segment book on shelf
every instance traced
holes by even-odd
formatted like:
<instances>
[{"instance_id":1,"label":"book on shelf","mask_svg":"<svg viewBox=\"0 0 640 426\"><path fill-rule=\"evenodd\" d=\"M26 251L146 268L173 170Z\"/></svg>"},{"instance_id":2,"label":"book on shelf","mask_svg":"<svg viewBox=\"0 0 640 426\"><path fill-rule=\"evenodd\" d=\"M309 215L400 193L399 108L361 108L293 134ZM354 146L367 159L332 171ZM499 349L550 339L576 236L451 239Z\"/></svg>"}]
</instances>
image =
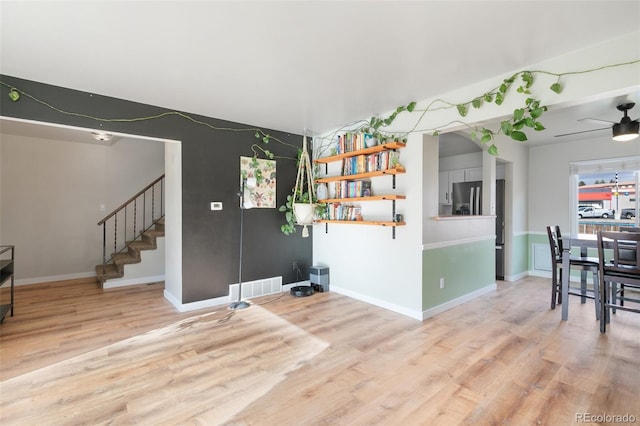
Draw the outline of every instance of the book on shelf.
<instances>
[{"instance_id":1,"label":"book on shelf","mask_svg":"<svg viewBox=\"0 0 640 426\"><path fill-rule=\"evenodd\" d=\"M345 134L338 135L336 145L336 153L341 154L351 152L363 149L367 147L367 143L372 139L373 139L373 135L367 133L355 132L357 133L349 132L343 133Z\"/></svg>"},{"instance_id":2,"label":"book on shelf","mask_svg":"<svg viewBox=\"0 0 640 426\"><path fill-rule=\"evenodd\" d=\"M334 182L335 198L343 198L366 197L372 195L371 186L371 180L358 180L348 181L340 181Z\"/></svg>"},{"instance_id":3,"label":"book on shelf","mask_svg":"<svg viewBox=\"0 0 640 426\"><path fill-rule=\"evenodd\" d=\"M346 205L341 203L332 203L327 206L327 220L354 221L362 221L361 207L350 205Z\"/></svg>"},{"instance_id":4,"label":"book on shelf","mask_svg":"<svg viewBox=\"0 0 640 426\"><path fill-rule=\"evenodd\" d=\"M381 152L367 155L359 155L342 159L342 166L341 175L349 175L377 171L391 169L397 167L399 164L399 152L395 151L386 150Z\"/></svg>"}]
</instances>

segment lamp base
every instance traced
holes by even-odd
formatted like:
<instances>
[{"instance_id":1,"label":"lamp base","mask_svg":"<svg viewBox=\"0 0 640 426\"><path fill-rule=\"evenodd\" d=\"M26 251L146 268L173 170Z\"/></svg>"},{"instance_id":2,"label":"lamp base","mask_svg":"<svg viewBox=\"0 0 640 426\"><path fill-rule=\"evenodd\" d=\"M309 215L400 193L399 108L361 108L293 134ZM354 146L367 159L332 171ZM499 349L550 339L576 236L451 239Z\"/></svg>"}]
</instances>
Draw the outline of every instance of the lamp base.
<instances>
[{"instance_id":1,"label":"lamp base","mask_svg":"<svg viewBox=\"0 0 640 426\"><path fill-rule=\"evenodd\" d=\"M229 305L229 309L233 310L237 310L244 309L250 307L250 305L248 302L242 301L237 301L235 302L234 302Z\"/></svg>"}]
</instances>

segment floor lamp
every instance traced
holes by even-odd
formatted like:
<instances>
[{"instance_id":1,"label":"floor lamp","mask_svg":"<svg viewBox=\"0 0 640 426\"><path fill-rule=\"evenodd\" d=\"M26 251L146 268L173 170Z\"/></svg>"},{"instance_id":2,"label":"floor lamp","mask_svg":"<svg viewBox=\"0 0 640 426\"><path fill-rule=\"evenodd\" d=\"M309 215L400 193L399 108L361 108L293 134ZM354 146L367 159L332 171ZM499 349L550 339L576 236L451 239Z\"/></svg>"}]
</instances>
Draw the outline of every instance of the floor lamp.
<instances>
[{"instance_id":1,"label":"floor lamp","mask_svg":"<svg viewBox=\"0 0 640 426\"><path fill-rule=\"evenodd\" d=\"M228 306L233 310L245 309L251 305L247 302L242 300L242 276L243 254L243 233L244 211L245 209L249 209L253 207L251 200L245 200L245 192L246 188L252 188L256 186L256 178L251 178L243 177L240 190L238 194L240 199L240 237L239 262L238 297L237 301L233 302Z\"/></svg>"}]
</instances>

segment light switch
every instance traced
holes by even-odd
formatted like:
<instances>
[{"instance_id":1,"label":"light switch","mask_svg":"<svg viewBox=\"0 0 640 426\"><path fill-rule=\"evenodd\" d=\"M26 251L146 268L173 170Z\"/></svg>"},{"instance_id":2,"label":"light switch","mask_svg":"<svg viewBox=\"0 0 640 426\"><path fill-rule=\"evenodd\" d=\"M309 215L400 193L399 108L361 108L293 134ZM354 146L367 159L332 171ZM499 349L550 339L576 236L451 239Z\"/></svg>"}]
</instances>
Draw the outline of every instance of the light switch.
<instances>
[{"instance_id":1,"label":"light switch","mask_svg":"<svg viewBox=\"0 0 640 426\"><path fill-rule=\"evenodd\" d=\"M210 210L215 211L224 209L223 208L222 202L211 202L210 205Z\"/></svg>"}]
</instances>

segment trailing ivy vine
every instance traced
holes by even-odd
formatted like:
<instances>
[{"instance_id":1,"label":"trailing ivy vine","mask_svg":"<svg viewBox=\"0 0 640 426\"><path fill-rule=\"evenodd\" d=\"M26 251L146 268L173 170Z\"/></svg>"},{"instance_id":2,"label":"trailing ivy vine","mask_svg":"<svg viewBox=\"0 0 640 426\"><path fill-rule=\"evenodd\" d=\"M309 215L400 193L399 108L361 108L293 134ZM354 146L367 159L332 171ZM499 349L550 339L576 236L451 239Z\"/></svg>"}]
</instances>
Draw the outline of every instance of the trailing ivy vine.
<instances>
[{"instance_id":1,"label":"trailing ivy vine","mask_svg":"<svg viewBox=\"0 0 640 426\"><path fill-rule=\"evenodd\" d=\"M455 123L465 125L473 130L472 137L485 144L491 143L488 148L489 153L497 156L497 148L493 142L498 134L503 134L516 141L522 142L527 140L527 130L540 131L545 129L540 119L548 107L541 104L540 98L532 93L536 75L547 75L556 77L556 81L547 88L555 93L560 94L563 89L562 78L572 75L586 74L617 67L633 65L640 63L639 59L628 62L613 64L585 70L557 73L540 70L525 70L517 72L502 81L496 87L465 102L459 103L452 103L442 99L433 100L425 109L416 109L417 105L415 101L399 106L386 117L373 116L369 119L345 125L323 138L320 147L326 147L326 140L332 145L336 135L345 131L370 133L382 142L390 139L406 141L407 135L417 132L429 132L436 136L443 129ZM263 156L270 159L292 157L279 157L266 147L271 141L299 149L300 147L285 142L267 133L259 128L237 128L219 127L177 111L169 111L153 116L126 118L104 118L61 109L48 102L41 100L13 85L0 80L0 85L9 89L8 95L12 101L17 102L24 96L61 114L86 118L99 122L133 122L160 119L169 116L178 116L194 123L219 131L252 132L257 142L251 146L252 154L257 157ZM515 83L517 93L525 95L523 105L513 110L509 118L502 121L498 129L486 127L476 127L462 121L457 120L428 129L417 129L427 112L455 108L462 119L468 115L470 108L479 109L489 102L501 106ZM412 128L406 131L395 134L386 130L401 113L419 113Z\"/></svg>"},{"instance_id":2,"label":"trailing ivy vine","mask_svg":"<svg viewBox=\"0 0 640 426\"><path fill-rule=\"evenodd\" d=\"M640 59L627 62L614 64L584 70L559 73L540 70L525 70L517 72L502 81L493 89L460 103L454 103L441 99L435 99L422 109L417 109L415 101L399 106L386 117L373 116L367 120L360 120L343 126L322 138L316 138L315 158L324 156L328 150L334 149L336 136L347 131L370 133L381 142L389 140L401 140L406 142L408 135L412 133L430 133L436 136L444 129L454 124L462 125L472 130L471 137L485 145L489 154L498 156L498 151L495 141L496 135L503 134L518 142L528 141L527 131L541 131L545 129L540 119L547 110L547 106L541 104L540 97L532 92L537 75L553 76L557 79L547 89L559 95L563 89L562 79L572 75L587 74L611 68L640 64ZM100 122L118 122L122 123L155 120L170 116L176 116L217 131L243 132L252 133L257 142L250 146L255 159L262 156L269 159L279 158L296 160L300 157L301 147L283 141L259 128L238 128L220 127L178 111L169 111L153 116L126 118L103 118L61 109L46 101L41 100L15 86L0 80L0 85L9 89L8 96L14 102L26 97L61 114L85 118ZM461 120L456 120L442 124L430 129L417 129L427 112L455 108L461 118L466 117L471 109L478 109L488 104L502 105L513 90L515 84L515 92L523 96L523 103L501 122L497 129L474 126ZM398 133L391 132L387 130L400 114L416 114L414 124L409 130ZM295 232L290 204L293 198L293 193L287 197L287 204L280 207L280 211L285 212L287 223L281 227L285 234ZM268 147L271 141L297 149L296 158L275 155ZM305 194L298 194L298 199Z\"/></svg>"}]
</instances>

